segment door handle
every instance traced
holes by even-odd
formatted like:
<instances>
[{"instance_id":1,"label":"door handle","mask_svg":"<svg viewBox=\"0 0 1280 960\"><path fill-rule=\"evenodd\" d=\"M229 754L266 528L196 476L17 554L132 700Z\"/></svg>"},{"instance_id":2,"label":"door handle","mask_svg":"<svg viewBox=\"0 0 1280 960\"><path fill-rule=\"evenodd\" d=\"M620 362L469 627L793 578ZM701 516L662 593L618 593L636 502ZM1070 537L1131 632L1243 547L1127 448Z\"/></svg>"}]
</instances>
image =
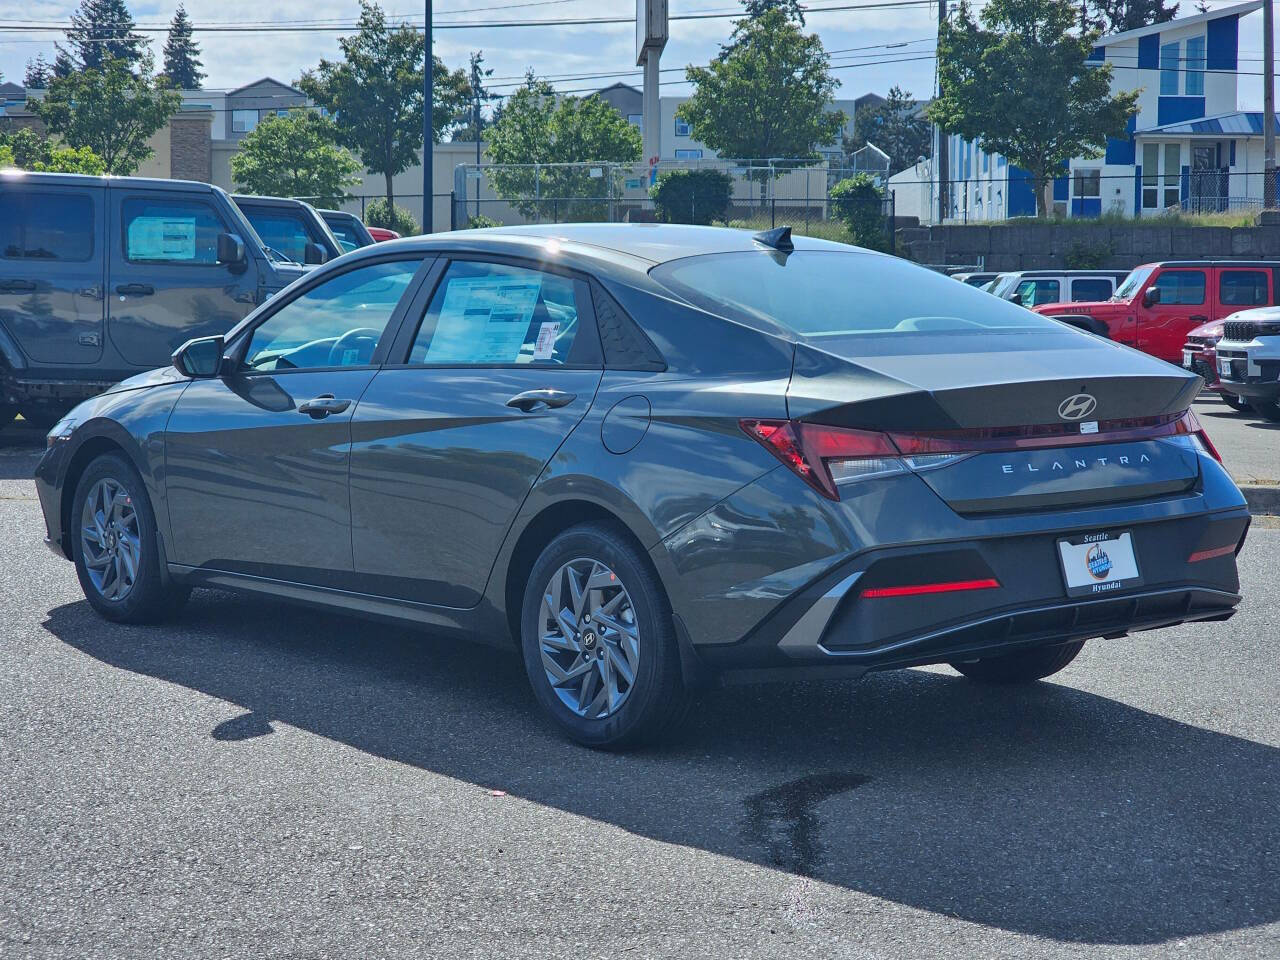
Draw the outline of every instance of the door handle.
<instances>
[{"instance_id":1,"label":"door handle","mask_svg":"<svg viewBox=\"0 0 1280 960\"><path fill-rule=\"evenodd\" d=\"M11 280L0 281L0 290L8 292L21 292L19 291L31 292L37 290L37 284L33 281L21 279L9 279Z\"/></svg>"},{"instance_id":2,"label":"door handle","mask_svg":"<svg viewBox=\"0 0 1280 960\"><path fill-rule=\"evenodd\" d=\"M76 290L77 295L88 298L101 300L103 296L102 288L97 286L86 287Z\"/></svg>"},{"instance_id":3,"label":"door handle","mask_svg":"<svg viewBox=\"0 0 1280 960\"><path fill-rule=\"evenodd\" d=\"M573 402L576 398L576 394L550 388L542 388L522 392L507 400L506 405L520 410L527 413L532 411L541 404L551 409L563 407Z\"/></svg>"},{"instance_id":4,"label":"door handle","mask_svg":"<svg viewBox=\"0 0 1280 960\"><path fill-rule=\"evenodd\" d=\"M1188 318L1191 322L1199 324L1208 323L1208 317L1204 315L1192 315Z\"/></svg>"},{"instance_id":5,"label":"door handle","mask_svg":"<svg viewBox=\"0 0 1280 960\"><path fill-rule=\"evenodd\" d=\"M117 294L124 295L138 295L140 296L151 295L155 293L155 287L149 284L135 283L118 284L115 289Z\"/></svg>"},{"instance_id":6,"label":"door handle","mask_svg":"<svg viewBox=\"0 0 1280 960\"><path fill-rule=\"evenodd\" d=\"M336 399L330 394L317 397L298 405L298 412L307 414L314 419L321 419L330 415L344 412L350 405L352 401L348 399Z\"/></svg>"}]
</instances>

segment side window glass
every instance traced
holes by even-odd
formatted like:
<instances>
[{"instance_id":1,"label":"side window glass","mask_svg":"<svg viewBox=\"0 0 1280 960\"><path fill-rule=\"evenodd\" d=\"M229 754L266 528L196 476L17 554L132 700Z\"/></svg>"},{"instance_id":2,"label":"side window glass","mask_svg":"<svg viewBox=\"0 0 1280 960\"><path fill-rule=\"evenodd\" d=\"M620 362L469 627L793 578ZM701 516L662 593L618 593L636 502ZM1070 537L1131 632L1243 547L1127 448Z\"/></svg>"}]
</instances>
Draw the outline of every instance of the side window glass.
<instances>
[{"instance_id":1,"label":"side window glass","mask_svg":"<svg viewBox=\"0 0 1280 960\"><path fill-rule=\"evenodd\" d=\"M1160 274L1154 285L1161 290L1160 301L1161 305L1199 305L1204 303L1206 282L1204 272L1197 270L1169 270Z\"/></svg>"},{"instance_id":2,"label":"side window glass","mask_svg":"<svg viewBox=\"0 0 1280 960\"><path fill-rule=\"evenodd\" d=\"M212 265L217 264L217 236L226 229L211 205L195 200L156 198L125 198L122 204L122 240L125 258L131 262Z\"/></svg>"},{"instance_id":3,"label":"side window glass","mask_svg":"<svg viewBox=\"0 0 1280 960\"><path fill-rule=\"evenodd\" d=\"M94 246L94 211L91 197L84 194L69 194L21 190L0 190L0 257L7 259L30 259L75 262L83 262L92 259Z\"/></svg>"},{"instance_id":4,"label":"side window glass","mask_svg":"<svg viewBox=\"0 0 1280 960\"><path fill-rule=\"evenodd\" d=\"M1267 280L1267 273L1263 271L1231 270L1223 270L1220 276L1219 300L1225 306L1255 306L1269 304Z\"/></svg>"},{"instance_id":5,"label":"side window glass","mask_svg":"<svg viewBox=\"0 0 1280 960\"><path fill-rule=\"evenodd\" d=\"M274 313L254 330L245 355L245 367L255 370L279 370L368 365L395 309L420 265L419 260L378 263L344 272L297 296Z\"/></svg>"},{"instance_id":6,"label":"side window glass","mask_svg":"<svg viewBox=\"0 0 1280 960\"><path fill-rule=\"evenodd\" d=\"M1108 300L1112 294L1112 285L1109 280L1101 278L1079 278L1072 281L1072 293L1071 298L1072 302L1090 302Z\"/></svg>"},{"instance_id":7,"label":"side window glass","mask_svg":"<svg viewBox=\"0 0 1280 960\"><path fill-rule=\"evenodd\" d=\"M305 263L305 250L308 243L316 242L303 219L299 216L291 213L273 210L265 210L251 207L247 209L241 208L264 244L296 263Z\"/></svg>"},{"instance_id":8,"label":"side window glass","mask_svg":"<svg viewBox=\"0 0 1280 960\"><path fill-rule=\"evenodd\" d=\"M1059 280L1043 280L1036 283L1033 306L1037 306L1042 304L1059 302L1061 298Z\"/></svg>"},{"instance_id":9,"label":"side window glass","mask_svg":"<svg viewBox=\"0 0 1280 960\"><path fill-rule=\"evenodd\" d=\"M579 309L575 281L560 275L521 267L465 261L452 262L434 293L410 353L409 363L429 365L458 365L561 364L579 362L573 348L579 341Z\"/></svg>"}]
</instances>

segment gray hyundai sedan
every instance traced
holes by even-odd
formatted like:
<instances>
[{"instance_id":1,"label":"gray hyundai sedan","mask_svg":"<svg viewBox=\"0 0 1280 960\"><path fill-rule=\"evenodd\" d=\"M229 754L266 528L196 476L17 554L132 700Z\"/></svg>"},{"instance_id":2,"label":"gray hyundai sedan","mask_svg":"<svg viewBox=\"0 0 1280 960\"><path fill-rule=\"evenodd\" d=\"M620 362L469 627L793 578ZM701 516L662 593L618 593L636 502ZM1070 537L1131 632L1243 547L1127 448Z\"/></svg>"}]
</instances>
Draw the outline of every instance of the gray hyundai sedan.
<instances>
[{"instance_id":1,"label":"gray hyundai sedan","mask_svg":"<svg viewBox=\"0 0 1280 960\"><path fill-rule=\"evenodd\" d=\"M365 618L392 618L520 651L541 708L573 740L602 748L636 744L680 725L692 689L714 680L858 675L874 670L945 662L976 682L1028 683L1062 670L1089 639L1232 615L1240 597L1235 559L1250 522L1245 503L1189 408L1201 378L892 257L775 230L763 233L686 226L594 224L466 231L364 247L306 275L221 337L187 342L169 367L131 379L78 407L52 430L36 477L51 549L74 562L88 603L110 621L153 621L177 613L193 587L227 588L320 605Z\"/></svg>"}]
</instances>

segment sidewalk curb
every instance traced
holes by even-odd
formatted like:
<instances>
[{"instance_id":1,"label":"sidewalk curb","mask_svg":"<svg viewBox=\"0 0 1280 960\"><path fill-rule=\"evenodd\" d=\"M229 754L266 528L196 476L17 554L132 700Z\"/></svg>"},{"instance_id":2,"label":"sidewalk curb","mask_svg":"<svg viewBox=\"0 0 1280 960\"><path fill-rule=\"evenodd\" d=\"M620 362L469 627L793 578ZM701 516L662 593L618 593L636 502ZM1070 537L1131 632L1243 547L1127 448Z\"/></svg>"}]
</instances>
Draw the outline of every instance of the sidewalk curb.
<instances>
[{"instance_id":1,"label":"sidewalk curb","mask_svg":"<svg viewBox=\"0 0 1280 960\"><path fill-rule=\"evenodd\" d=\"M1280 486L1274 485L1239 484L1251 514L1280 515Z\"/></svg>"}]
</instances>

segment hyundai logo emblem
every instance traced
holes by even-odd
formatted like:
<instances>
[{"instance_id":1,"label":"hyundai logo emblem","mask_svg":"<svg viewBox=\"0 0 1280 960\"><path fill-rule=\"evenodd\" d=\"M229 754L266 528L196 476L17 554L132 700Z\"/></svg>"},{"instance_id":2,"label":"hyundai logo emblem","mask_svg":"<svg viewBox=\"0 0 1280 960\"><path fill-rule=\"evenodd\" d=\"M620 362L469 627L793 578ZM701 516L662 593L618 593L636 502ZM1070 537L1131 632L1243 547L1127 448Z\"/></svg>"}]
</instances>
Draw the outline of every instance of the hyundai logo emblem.
<instances>
[{"instance_id":1,"label":"hyundai logo emblem","mask_svg":"<svg viewBox=\"0 0 1280 960\"><path fill-rule=\"evenodd\" d=\"M1092 395L1081 393L1067 397L1058 407L1058 414L1061 419L1069 421L1078 421L1087 417L1096 409L1097 401Z\"/></svg>"}]
</instances>

